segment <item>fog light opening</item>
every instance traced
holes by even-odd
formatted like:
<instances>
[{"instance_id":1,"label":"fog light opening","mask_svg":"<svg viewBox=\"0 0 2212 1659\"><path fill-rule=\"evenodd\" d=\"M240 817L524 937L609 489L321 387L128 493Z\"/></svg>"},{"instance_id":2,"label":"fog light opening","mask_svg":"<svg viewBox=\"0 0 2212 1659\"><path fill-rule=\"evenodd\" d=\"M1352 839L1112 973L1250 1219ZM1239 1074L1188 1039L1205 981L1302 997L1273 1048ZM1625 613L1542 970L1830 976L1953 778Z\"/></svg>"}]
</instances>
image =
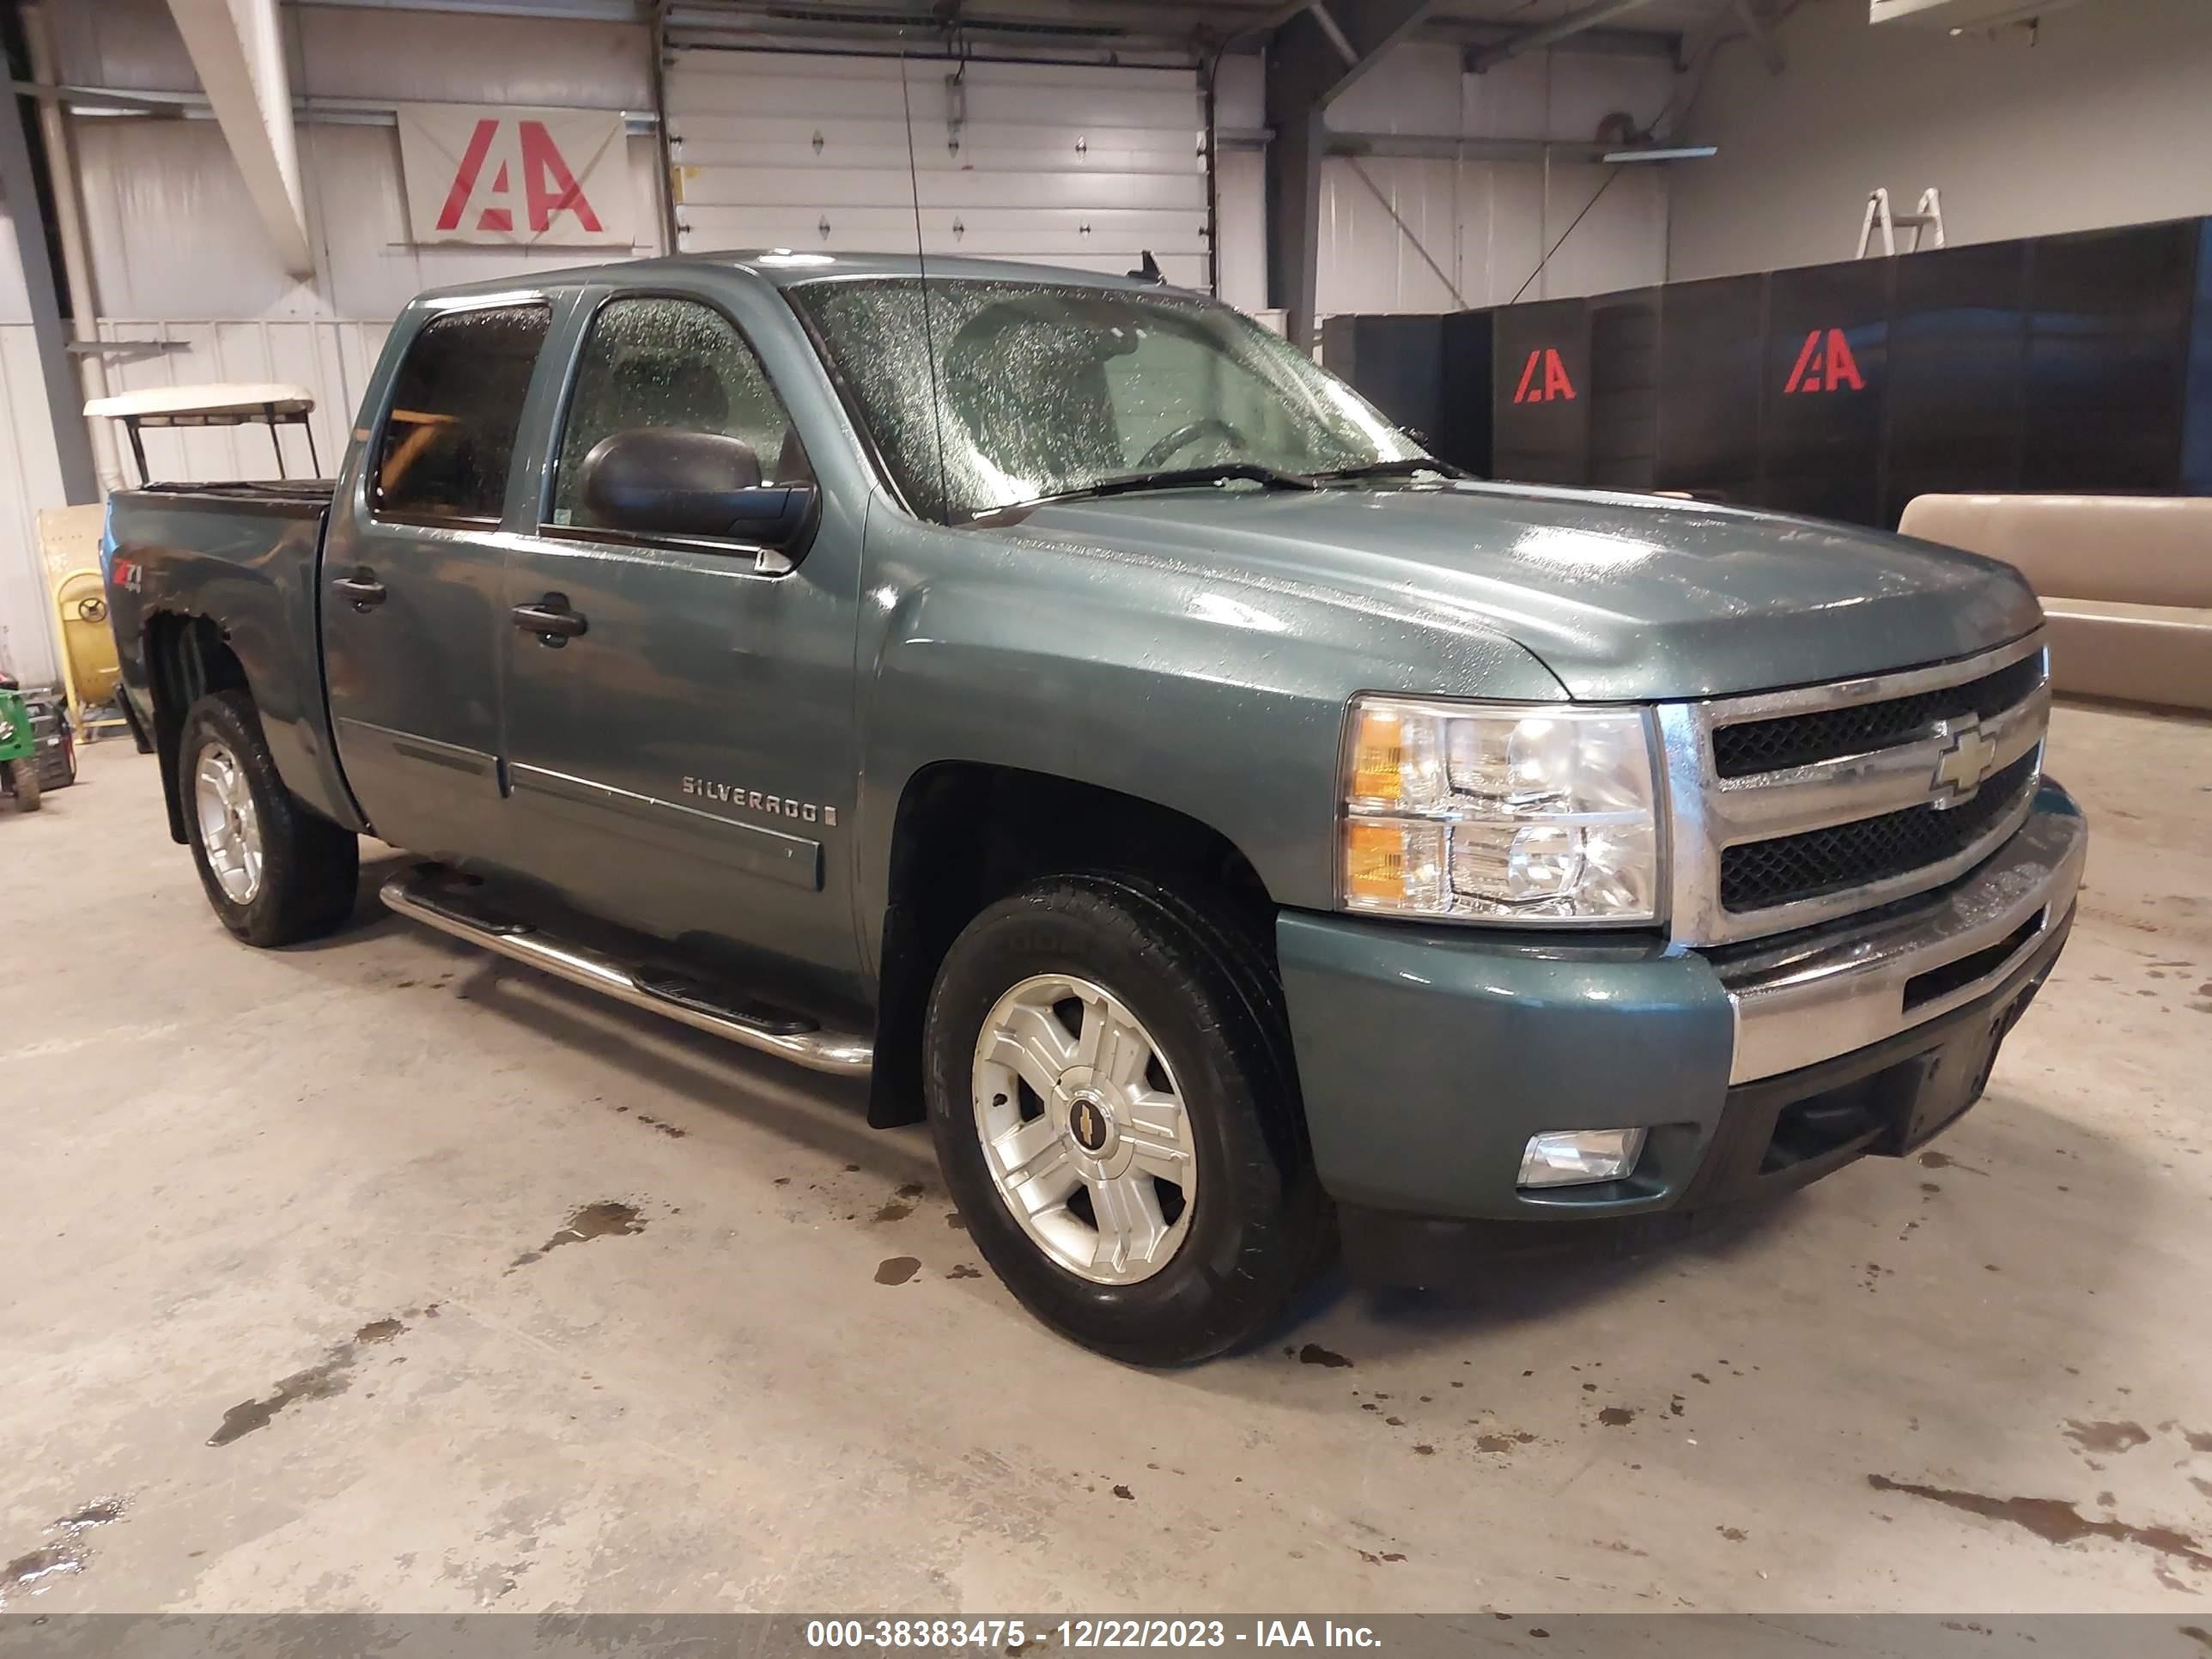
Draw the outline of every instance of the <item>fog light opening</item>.
<instances>
[{"instance_id":1,"label":"fog light opening","mask_svg":"<svg viewBox=\"0 0 2212 1659\"><path fill-rule=\"evenodd\" d=\"M1526 1145L1517 1182L1520 1188L1547 1188L1620 1180L1632 1173L1644 1147L1648 1130L1638 1128L1551 1132L1533 1136Z\"/></svg>"}]
</instances>

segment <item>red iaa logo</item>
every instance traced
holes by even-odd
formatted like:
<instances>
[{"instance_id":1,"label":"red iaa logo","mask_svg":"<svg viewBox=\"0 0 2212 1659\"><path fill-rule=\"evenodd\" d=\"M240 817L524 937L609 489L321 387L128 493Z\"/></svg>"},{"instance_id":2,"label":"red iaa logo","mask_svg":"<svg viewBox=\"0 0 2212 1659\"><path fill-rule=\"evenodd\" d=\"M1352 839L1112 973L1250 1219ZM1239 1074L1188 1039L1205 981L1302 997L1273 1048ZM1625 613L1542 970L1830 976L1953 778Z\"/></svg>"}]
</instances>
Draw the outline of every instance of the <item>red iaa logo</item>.
<instances>
[{"instance_id":1,"label":"red iaa logo","mask_svg":"<svg viewBox=\"0 0 2212 1659\"><path fill-rule=\"evenodd\" d=\"M1784 394L1864 389L1864 382L1844 334L1835 328L1824 331L1816 328L1808 333L1784 390Z\"/></svg>"},{"instance_id":2,"label":"red iaa logo","mask_svg":"<svg viewBox=\"0 0 2212 1659\"><path fill-rule=\"evenodd\" d=\"M1537 349L1530 352L1511 402L1515 404L1574 399L1576 394L1559 352L1553 349ZM1540 367L1541 371L1540 385L1537 380Z\"/></svg>"}]
</instances>

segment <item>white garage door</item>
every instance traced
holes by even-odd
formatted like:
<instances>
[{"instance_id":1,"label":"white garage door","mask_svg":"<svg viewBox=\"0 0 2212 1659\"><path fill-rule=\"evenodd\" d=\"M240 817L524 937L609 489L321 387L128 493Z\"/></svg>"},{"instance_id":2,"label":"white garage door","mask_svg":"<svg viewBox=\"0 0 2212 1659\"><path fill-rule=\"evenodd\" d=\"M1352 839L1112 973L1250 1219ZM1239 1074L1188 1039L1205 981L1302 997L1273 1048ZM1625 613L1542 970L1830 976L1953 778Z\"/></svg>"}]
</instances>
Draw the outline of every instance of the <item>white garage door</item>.
<instances>
[{"instance_id":1,"label":"white garage door","mask_svg":"<svg viewBox=\"0 0 2212 1659\"><path fill-rule=\"evenodd\" d=\"M981 62L886 58L680 47L672 53L665 89L681 249L772 246L829 251L909 252L915 246L917 186L925 252L1030 259L1100 270L1129 270L1148 248L1171 283L1206 287L1208 216L1199 81L1194 70ZM910 181L906 107L912 107L914 178Z\"/></svg>"}]
</instances>

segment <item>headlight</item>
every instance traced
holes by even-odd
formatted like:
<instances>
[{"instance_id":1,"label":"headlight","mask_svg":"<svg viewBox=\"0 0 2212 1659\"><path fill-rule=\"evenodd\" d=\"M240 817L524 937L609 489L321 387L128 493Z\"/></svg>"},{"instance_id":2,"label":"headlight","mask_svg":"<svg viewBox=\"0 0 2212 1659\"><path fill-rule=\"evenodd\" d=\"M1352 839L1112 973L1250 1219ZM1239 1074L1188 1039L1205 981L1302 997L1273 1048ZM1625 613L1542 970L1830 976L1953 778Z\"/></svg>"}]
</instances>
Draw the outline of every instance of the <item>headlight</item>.
<instances>
[{"instance_id":1,"label":"headlight","mask_svg":"<svg viewBox=\"0 0 2212 1659\"><path fill-rule=\"evenodd\" d=\"M1352 703L1345 759L1340 899L1347 909L1414 916L1628 923L1656 921L1661 889L1649 714L1635 708L1485 705L1365 696Z\"/></svg>"}]
</instances>

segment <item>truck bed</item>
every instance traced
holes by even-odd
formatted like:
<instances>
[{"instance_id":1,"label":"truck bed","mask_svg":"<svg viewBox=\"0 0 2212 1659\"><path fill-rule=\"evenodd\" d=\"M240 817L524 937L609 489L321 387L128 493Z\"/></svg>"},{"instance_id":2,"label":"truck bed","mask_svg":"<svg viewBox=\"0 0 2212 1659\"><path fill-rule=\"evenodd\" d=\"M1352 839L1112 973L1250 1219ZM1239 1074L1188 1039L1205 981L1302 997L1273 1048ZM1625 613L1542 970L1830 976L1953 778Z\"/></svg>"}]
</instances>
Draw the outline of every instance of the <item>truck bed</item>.
<instances>
[{"instance_id":1,"label":"truck bed","mask_svg":"<svg viewBox=\"0 0 2212 1659\"><path fill-rule=\"evenodd\" d=\"M245 507L280 511L289 516L311 517L329 505L335 489L334 479L307 479L302 480L158 483L115 493L121 497L151 497L168 505L186 507L206 502L228 508Z\"/></svg>"},{"instance_id":2,"label":"truck bed","mask_svg":"<svg viewBox=\"0 0 2212 1659\"><path fill-rule=\"evenodd\" d=\"M321 814L351 829L361 821L337 768L319 655L319 549L335 485L328 480L160 483L114 493L107 514L107 588L125 693L171 767L178 725L203 680L184 671L179 640L189 632L200 650L234 661L252 694L271 755L295 793ZM157 691L167 703L161 720L155 718ZM173 832L182 837L182 816L173 816Z\"/></svg>"}]
</instances>

